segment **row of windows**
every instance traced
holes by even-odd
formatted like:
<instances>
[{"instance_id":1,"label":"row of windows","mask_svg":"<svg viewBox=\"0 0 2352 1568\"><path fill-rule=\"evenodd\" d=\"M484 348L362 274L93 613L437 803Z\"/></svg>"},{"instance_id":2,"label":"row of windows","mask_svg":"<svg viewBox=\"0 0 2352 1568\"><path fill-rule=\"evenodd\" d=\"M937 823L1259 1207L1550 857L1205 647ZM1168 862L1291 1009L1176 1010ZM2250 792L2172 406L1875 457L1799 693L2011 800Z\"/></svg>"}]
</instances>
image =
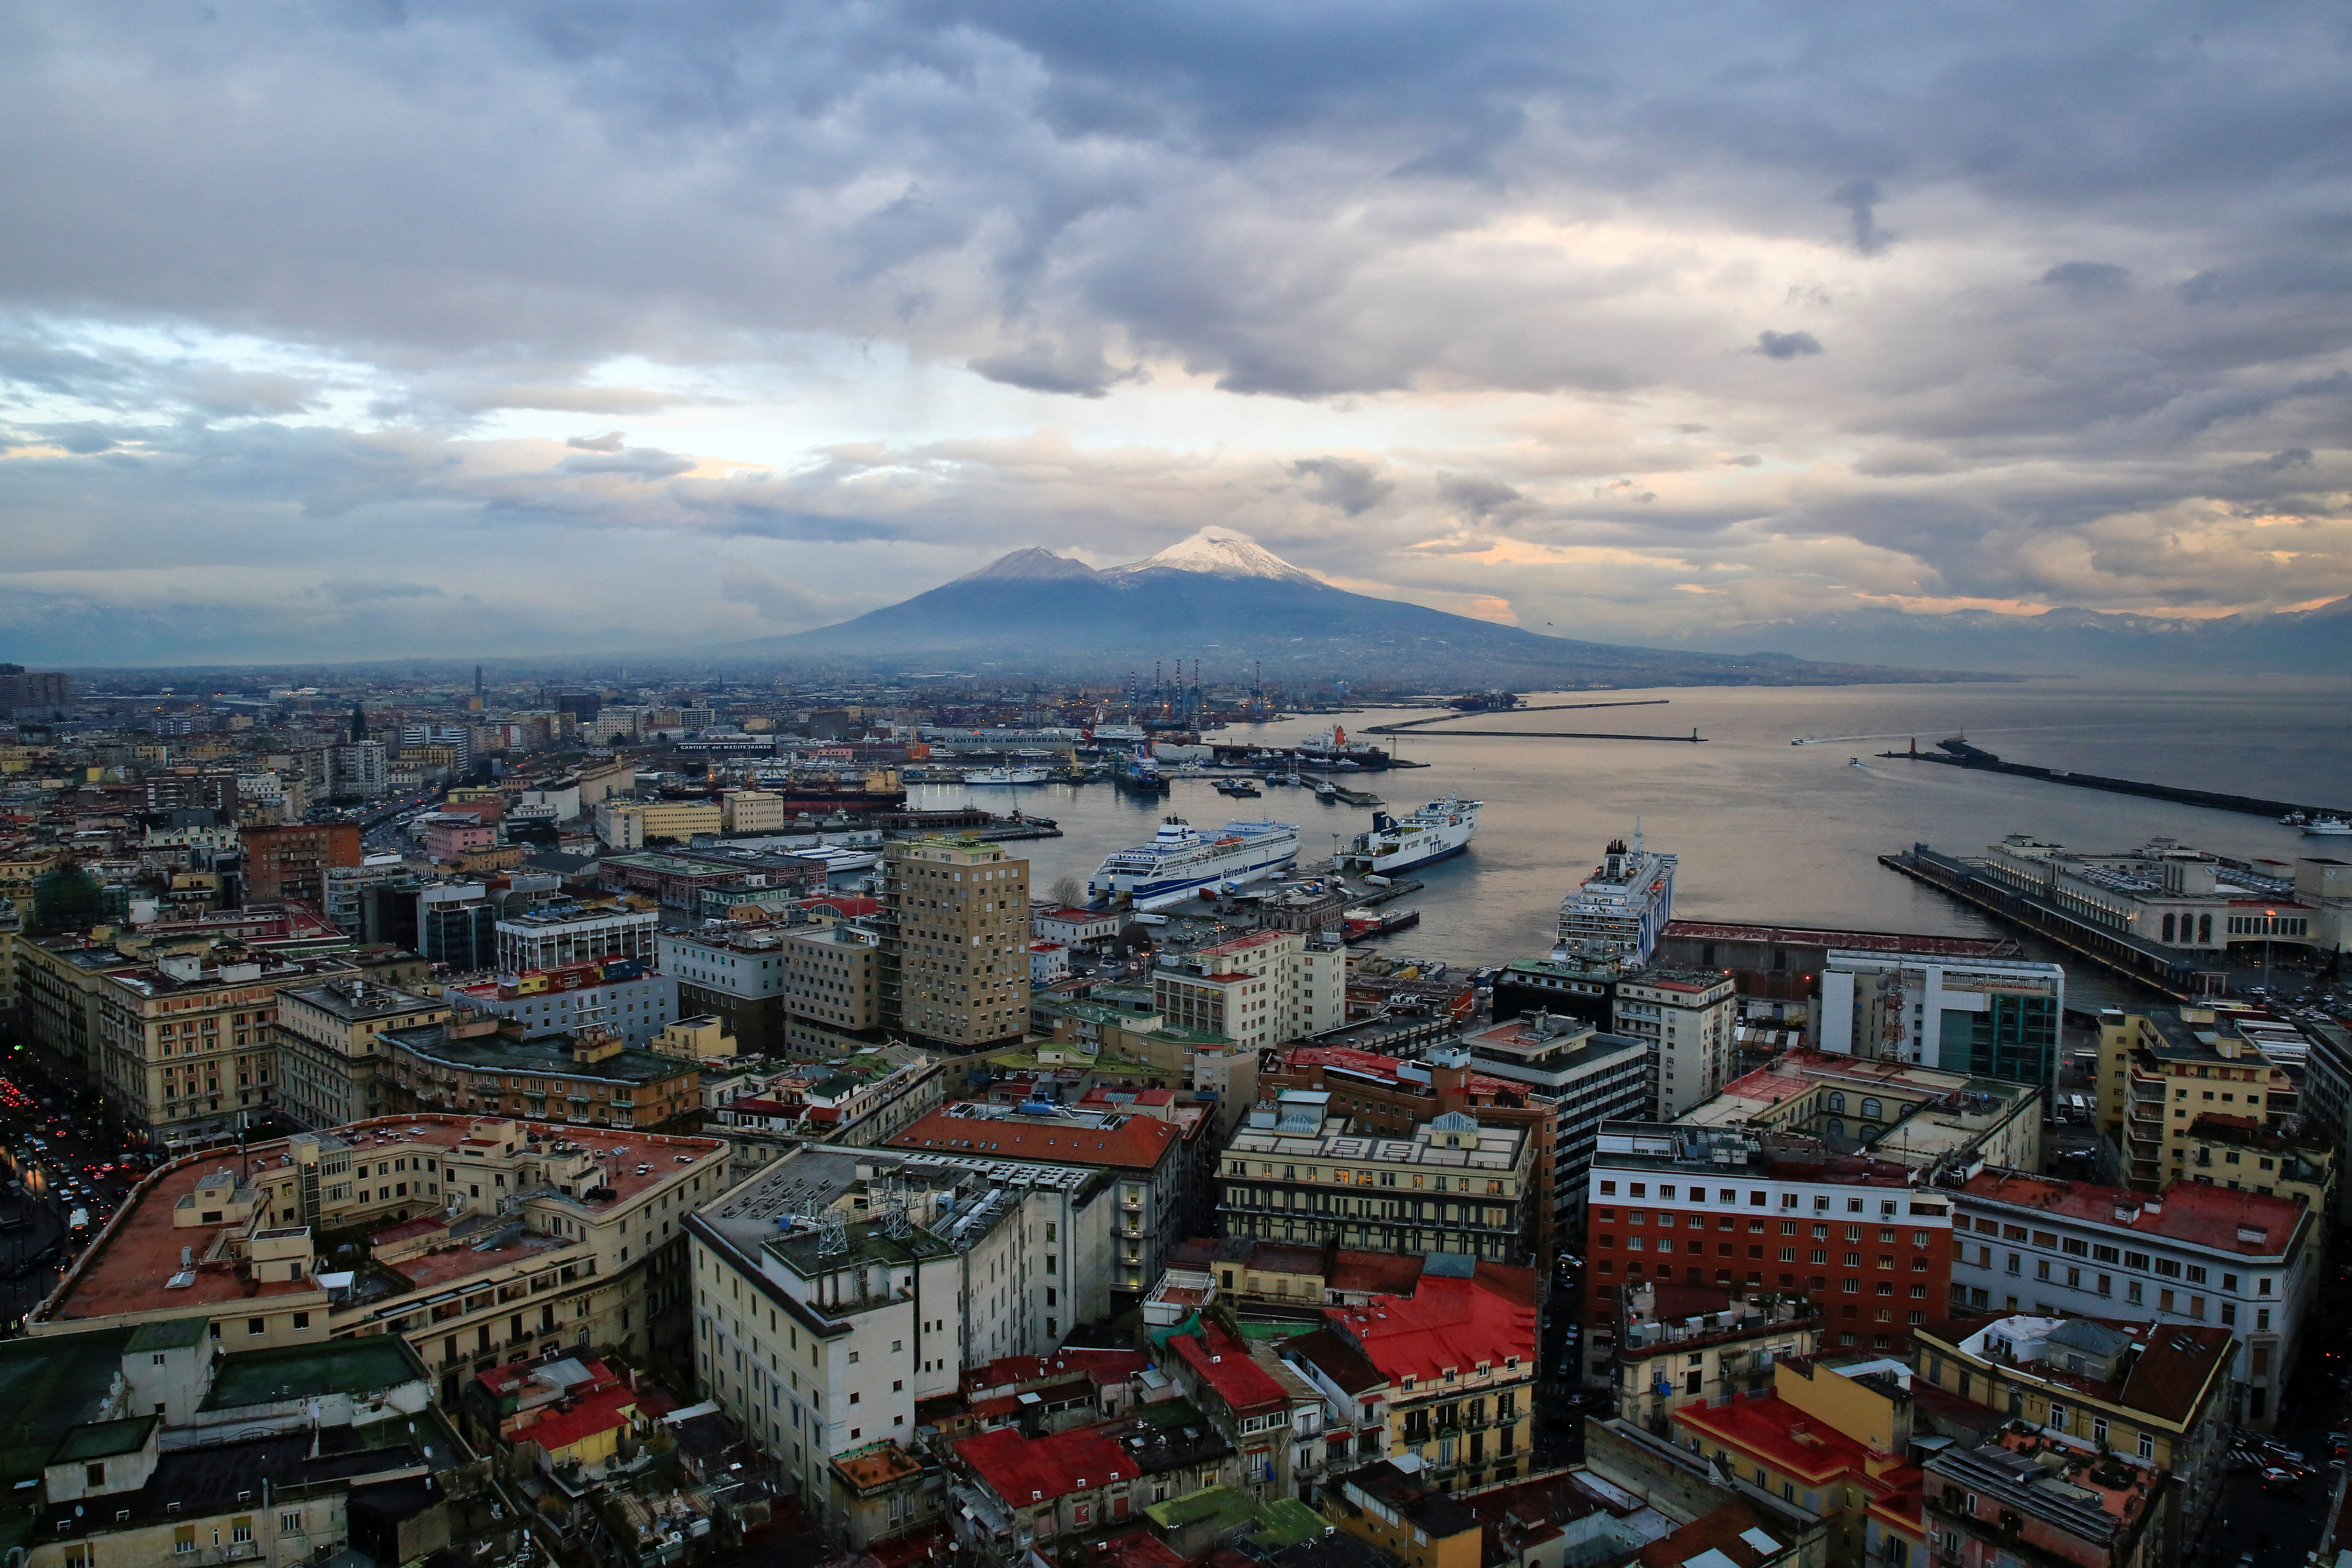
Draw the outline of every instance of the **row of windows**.
<instances>
[{"instance_id":1,"label":"row of windows","mask_svg":"<svg viewBox=\"0 0 2352 1568\"><path fill-rule=\"evenodd\" d=\"M1657 1199L1703 1205L1708 1203L1708 1189L1704 1184L1690 1184L1686 1196L1677 1200L1678 1184L1670 1183L1657 1185ZM1947 1212L1944 1205L1908 1201L1908 1212L1916 1216L1941 1216ZM1902 1199L1877 1198L1877 1212L1884 1217L1894 1217L1907 1206ZM1851 1194L1844 1199L1843 1212L1856 1215L1869 1213L1870 1198ZM1754 1208L1772 1207L1769 1192L1750 1188L1747 1194L1747 1206ZM1733 1207L1740 1203L1739 1190L1729 1187L1716 1189L1715 1203ZM1805 1206L1801 1194L1788 1191L1780 1194L1779 1209L1796 1210ZM1830 1194L1813 1194L1810 1209L1816 1213L1832 1213L1834 1200ZM1625 1183L1625 1195L1636 1198L1649 1197L1649 1183L1635 1181ZM1604 1178L1598 1183L1598 1193L1604 1197L1619 1195L1619 1181Z\"/></svg>"}]
</instances>

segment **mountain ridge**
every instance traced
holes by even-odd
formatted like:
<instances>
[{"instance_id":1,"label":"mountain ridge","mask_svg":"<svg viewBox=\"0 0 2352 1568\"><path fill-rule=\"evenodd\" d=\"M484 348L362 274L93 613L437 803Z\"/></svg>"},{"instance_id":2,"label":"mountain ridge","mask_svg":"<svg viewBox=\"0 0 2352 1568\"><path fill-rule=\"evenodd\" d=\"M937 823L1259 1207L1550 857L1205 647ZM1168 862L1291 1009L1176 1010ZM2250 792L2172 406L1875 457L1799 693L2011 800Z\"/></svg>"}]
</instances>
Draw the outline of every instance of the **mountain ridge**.
<instances>
[{"instance_id":1,"label":"mountain ridge","mask_svg":"<svg viewBox=\"0 0 2352 1568\"><path fill-rule=\"evenodd\" d=\"M698 650L709 657L882 672L952 660L1003 673L1097 674L1166 658L1208 658L1230 676L1261 665L1275 679L1339 679L1387 689L1610 687L1678 684L1832 684L1970 679L1966 673L1818 662L1766 653L1723 653L1591 642L1558 637L1329 586L1233 529L1211 526L1144 560L1100 571L1039 547L1012 552L975 572L897 603L825 627Z\"/></svg>"}]
</instances>

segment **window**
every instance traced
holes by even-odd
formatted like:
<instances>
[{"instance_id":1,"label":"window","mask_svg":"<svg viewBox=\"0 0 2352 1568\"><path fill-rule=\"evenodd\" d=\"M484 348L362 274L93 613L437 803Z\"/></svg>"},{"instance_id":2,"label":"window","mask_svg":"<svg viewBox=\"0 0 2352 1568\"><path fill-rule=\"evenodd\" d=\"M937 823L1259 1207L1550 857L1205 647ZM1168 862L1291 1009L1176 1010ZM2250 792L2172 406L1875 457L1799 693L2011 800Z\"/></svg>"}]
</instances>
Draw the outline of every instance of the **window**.
<instances>
[{"instance_id":1,"label":"window","mask_svg":"<svg viewBox=\"0 0 2352 1568\"><path fill-rule=\"evenodd\" d=\"M2153 1459L2155 1456L2155 1444L2152 1433L2143 1430L2137 1435L2137 1456L2143 1459Z\"/></svg>"}]
</instances>

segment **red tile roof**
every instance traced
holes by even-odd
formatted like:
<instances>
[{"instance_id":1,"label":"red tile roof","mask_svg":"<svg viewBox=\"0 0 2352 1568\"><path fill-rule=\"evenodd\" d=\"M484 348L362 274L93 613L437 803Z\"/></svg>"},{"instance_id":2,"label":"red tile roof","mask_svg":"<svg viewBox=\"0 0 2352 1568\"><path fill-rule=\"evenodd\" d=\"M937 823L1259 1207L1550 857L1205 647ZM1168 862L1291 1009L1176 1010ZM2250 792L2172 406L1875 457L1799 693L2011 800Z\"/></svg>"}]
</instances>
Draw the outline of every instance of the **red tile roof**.
<instances>
[{"instance_id":1,"label":"red tile roof","mask_svg":"<svg viewBox=\"0 0 2352 1568\"><path fill-rule=\"evenodd\" d=\"M1409 1376L1424 1381L1441 1377L1447 1367L1469 1373L1482 1362L1500 1369L1514 1356L1523 1367L1534 1363L1537 1316L1531 1305L1516 1302L1483 1280L1423 1275L1412 1297L1382 1296L1362 1305L1326 1309L1326 1318L1392 1384Z\"/></svg>"},{"instance_id":2,"label":"red tile roof","mask_svg":"<svg viewBox=\"0 0 2352 1568\"><path fill-rule=\"evenodd\" d=\"M2274 1256L2285 1252L2306 1217L2304 1205L2296 1200L2187 1181L2175 1181L2156 1198L2124 1189L1987 1168L1960 1188L1963 1213L1969 1199L2022 1207L2099 1226L2248 1256Z\"/></svg>"},{"instance_id":3,"label":"red tile roof","mask_svg":"<svg viewBox=\"0 0 2352 1568\"><path fill-rule=\"evenodd\" d=\"M1087 1375L1098 1385L1125 1381L1150 1365L1148 1358L1136 1352L1118 1349L1066 1348L1049 1355L995 1358L983 1365L963 1369L960 1384L967 1394L1055 1380L1068 1376Z\"/></svg>"},{"instance_id":4,"label":"red tile roof","mask_svg":"<svg viewBox=\"0 0 2352 1568\"><path fill-rule=\"evenodd\" d=\"M1281 1384L1252 1359L1247 1343L1216 1323L1208 1323L1198 1333L1171 1341L1171 1348L1236 1415L1248 1415L1287 1406L1288 1397Z\"/></svg>"},{"instance_id":5,"label":"red tile roof","mask_svg":"<svg viewBox=\"0 0 2352 1568\"><path fill-rule=\"evenodd\" d=\"M553 1455L595 1435L628 1425L638 1403L635 1390L616 1384L583 1396L570 1412L552 1411L517 1429L514 1439L534 1442Z\"/></svg>"},{"instance_id":6,"label":"red tile roof","mask_svg":"<svg viewBox=\"0 0 2352 1568\"><path fill-rule=\"evenodd\" d=\"M1030 1439L1016 1427L1008 1426L960 1440L951 1446L961 1459L1005 1502L1018 1508L1139 1477L1140 1470L1114 1440L1091 1426Z\"/></svg>"},{"instance_id":7,"label":"red tile roof","mask_svg":"<svg viewBox=\"0 0 2352 1568\"><path fill-rule=\"evenodd\" d=\"M1923 1474L1916 1465L1899 1465L1875 1477L1869 1474L1871 1448L1775 1394L1758 1399L1742 1399L1723 1406L1686 1405L1669 1412L1670 1422L1712 1439L1714 1445L1755 1458L1772 1469L1821 1483L1837 1478L1862 1489L1872 1501L1919 1490Z\"/></svg>"},{"instance_id":8,"label":"red tile roof","mask_svg":"<svg viewBox=\"0 0 2352 1568\"><path fill-rule=\"evenodd\" d=\"M1174 1124L1146 1115L1130 1115L1115 1131L1089 1128L1062 1120L990 1119L952 1115L944 1110L934 1111L886 1142L889 1148L952 1152L962 1157L1019 1159L1056 1163L1112 1166L1140 1171L1152 1170L1183 1135Z\"/></svg>"}]
</instances>

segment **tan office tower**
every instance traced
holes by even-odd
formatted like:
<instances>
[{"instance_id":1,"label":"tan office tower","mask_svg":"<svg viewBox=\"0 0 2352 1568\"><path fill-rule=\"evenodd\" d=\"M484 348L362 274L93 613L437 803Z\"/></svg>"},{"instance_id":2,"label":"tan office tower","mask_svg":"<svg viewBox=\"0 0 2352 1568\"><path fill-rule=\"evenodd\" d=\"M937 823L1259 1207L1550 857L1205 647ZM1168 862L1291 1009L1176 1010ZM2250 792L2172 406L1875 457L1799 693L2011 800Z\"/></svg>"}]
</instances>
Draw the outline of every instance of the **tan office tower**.
<instances>
[{"instance_id":1,"label":"tan office tower","mask_svg":"<svg viewBox=\"0 0 2352 1568\"><path fill-rule=\"evenodd\" d=\"M942 835L894 842L886 848L880 984L883 1024L919 1043L965 1052L1024 1037L1029 1010L1029 866L993 844Z\"/></svg>"}]
</instances>

